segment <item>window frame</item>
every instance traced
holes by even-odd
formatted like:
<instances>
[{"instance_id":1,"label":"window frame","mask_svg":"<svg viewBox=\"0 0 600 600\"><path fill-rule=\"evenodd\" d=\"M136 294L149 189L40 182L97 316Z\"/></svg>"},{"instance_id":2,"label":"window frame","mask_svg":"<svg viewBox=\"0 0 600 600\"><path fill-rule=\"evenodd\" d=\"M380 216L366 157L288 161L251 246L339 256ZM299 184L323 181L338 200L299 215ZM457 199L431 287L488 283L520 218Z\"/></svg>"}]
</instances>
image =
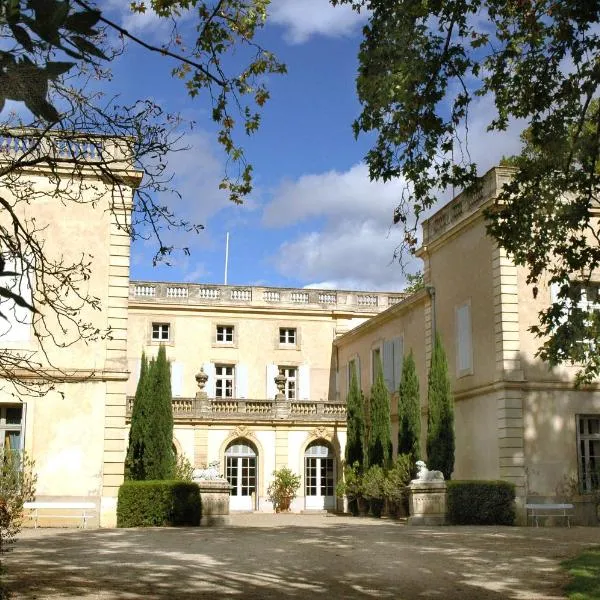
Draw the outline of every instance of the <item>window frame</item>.
<instances>
[{"instance_id":1,"label":"window frame","mask_svg":"<svg viewBox=\"0 0 600 600\"><path fill-rule=\"evenodd\" d=\"M7 436L8 432L18 432L19 438L19 446L18 451L22 451L24 447L25 419L26 407L25 403L2 403L0 406L0 433L3 446L6 444ZM20 423L7 423L7 411L12 408L21 408Z\"/></svg>"},{"instance_id":2,"label":"window frame","mask_svg":"<svg viewBox=\"0 0 600 600\"><path fill-rule=\"evenodd\" d=\"M297 401L299 398L298 390L299 378L299 371L298 366L292 365L278 365L278 370L286 376L285 386L283 392L286 400L293 401ZM290 377L286 372L294 371L294 376ZM291 382L294 386L289 386Z\"/></svg>"},{"instance_id":3,"label":"window frame","mask_svg":"<svg viewBox=\"0 0 600 600\"><path fill-rule=\"evenodd\" d=\"M298 328L296 327L280 326L278 336L279 346L285 348L296 348L298 344ZM290 341L290 332L293 332L293 341Z\"/></svg>"},{"instance_id":4,"label":"window frame","mask_svg":"<svg viewBox=\"0 0 600 600\"><path fill-rule=\"evenodd\" d=\"M578 465L579 485L581 493L585 494L589 494L600 491L600 464L596 465L596 481L595 485L588 471L585 466L589 460L590 446L589 442L597 442L600 446L600 413L594 414L576 414L576 421L577 443L577 457ZM598 433L582 433L582 423L592 420L598 421ZM600 461L600 454L594 457Z\"/></svg>"},{"instance_id":5,"label":"window frame","mask_svg":"<svg viewBox=\"0 0 600 600\"><path fill-rule=\"evenodd\" d=\"M235 335L236 329L235 325L231 324L226 324L220 323L216 325L215 332L215 340L216 344L220 345L233 346L235 343L236 337ZM232 339L227 339L229 333L231 338ZM221 334L222 339L219 338Z\"/></svg>"},{"instance_id":6,"label":"window frame","mask_svg":"<svg viewBox=\"0 0 600 600\"><path fill-rule=\"evenodd\" d=\"M234 399L236 396L236 365L231 363L224 363L220 362L214 364L215 382L215 399L223 400ZM218 372L221 369L231 369L231 374ZM231 395L227 395L227 390L229 386L231 390Z\"/></svg>"},{"instance_id":7,"label":"window frame","mask_svg":"<svg viewBox=\"0 0 600 600\"><path fill-rule=\"evenodd\" d=\"M171 323L167 321L151 321L150 328L150 341L153 343L172 343L173 333L173 329ZM165 338L161 336L159 337L154 337L155 327L159 328L158 330L160 333L165 326L167 329L167 337Z\"/></svg>"}]
</instances>

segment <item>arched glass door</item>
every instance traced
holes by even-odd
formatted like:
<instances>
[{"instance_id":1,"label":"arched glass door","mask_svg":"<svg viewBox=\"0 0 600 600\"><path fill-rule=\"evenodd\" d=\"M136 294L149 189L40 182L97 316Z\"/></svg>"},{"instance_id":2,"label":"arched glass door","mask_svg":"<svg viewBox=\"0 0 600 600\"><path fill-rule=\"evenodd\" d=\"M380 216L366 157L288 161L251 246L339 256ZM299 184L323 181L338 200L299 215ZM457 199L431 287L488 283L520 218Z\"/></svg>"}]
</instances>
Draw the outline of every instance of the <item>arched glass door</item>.
<instances>
[{"instance_id":1,"label":"arched glass door","mask_svg":"<svg viewBox=\"0 0 600 600\"><path fill-rule=\"evenodd\" d=\"M226 477L231 486L230 506L230 510L251 511L255 509L254 502L256 490L257 454L253 447L245 440L237 440L227 447L225 454L226 464Z\"/></svg>"},{"instance_id":2,"label":"arched glass door","mask_svg":"<svg viewBox=\"0 0 600 600\"><path fill-rule=\"evenodd\" d=\"M310 444L306 450L305 455L305 503L306 509L326 509L330 510L335 508L335 493L334 489L335 485L335 461L332 450L327 443L322 440L319 440Z\"/></svg>"}]
</instances>

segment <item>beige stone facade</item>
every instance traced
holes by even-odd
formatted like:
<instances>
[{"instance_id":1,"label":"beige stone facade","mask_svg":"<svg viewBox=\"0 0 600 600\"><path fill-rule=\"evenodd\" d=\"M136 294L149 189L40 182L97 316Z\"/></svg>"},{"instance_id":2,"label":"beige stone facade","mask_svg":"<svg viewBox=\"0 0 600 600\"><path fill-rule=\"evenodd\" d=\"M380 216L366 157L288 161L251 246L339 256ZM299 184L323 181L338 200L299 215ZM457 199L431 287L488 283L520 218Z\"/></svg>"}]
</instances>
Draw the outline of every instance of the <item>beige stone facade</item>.
<instances>
[{"instance_id":1,"label":"beige stone facade","mask_svg":"<svg viewBox=\"0 0 600 600\"><path fill-rule=\"evenodd\" d=\"M93 258L88 291L99 299L101 309L88 315L100 330L111 329L111 334L96 341L48 349L52 364L60 367L63 381L43 398L13 397L7 385L0 394L0 425L5 436L32 453L38 475L38 499L94 500L102 527L114 525L117 490L122 481L128 431L128 413L135 390L142 351L152 357L163 343L171 360L175 450L200 468L216 460L232 485L231 510L272 510L266 494L272 471L286 465L301 476L302 484L293 511L342 508L333 491L340 476L346 439L345 410L350 364L357 366L362 390L369 393L376 361L380 356L390 391L398 389L403 356L413 351L421 387L423 449L427 416L427 374L434 328L439 331L447 353L455 401L456 458L455 479L505 479L515 483L520 503L527 497L553 498L567 478L579 479L581 492L591 489L583 469L600 454L600 394L596 386L574 389L574 368L549 369L534 356L538 343L529 332L539 309L550 301L551 290L543 287L534 301L523 271L514 266L485 233L483 213L511 172L500 168L490 171L478 196L460 195L424 222L421 256L426 287L411 296L395 293L319 290L129 281L129 238L122 224L127 221L131 191L140 176L123 161L119 208L114 206L115 189L100 178L91 164L78 175L93 182L94 201L69 206L68 219L56 198L49 196L29 208L44 227L47 253L74 257L83 250ZM20 327L19 335L3 334L3 347L40 351L29 327ZM37 168L23 175L36 186L47 186L50 174ZM394 447L397 435L397 395L393 393L391 407ZM279 398L275 378L281 372L287 377ZM196 375L201 372L209 376L201 395ZM585 493L576 499L585 504Z\"/></svg>"},{"instance_id":2,"label":"beige stone facade","mask_svg":"<svg viewBox=\"0 0 600 600\"><path fill-rule=\"evenodd\" d=\"M548 286L542 287L536 300L526 281L526 273L514 265L486 234L483 210L492 203L498 191L511 175L508 169L496 168L484 175L482 191L475 196L461 194L423 223L423 243L418 255L423 260L425 289L334 341L340 370L346 374L341 386L346 391L348 383L347 366L352 359L360 363L362 391L369 392L373 352L385 348L390 339L401 337L404 353L413 350L420 381L424 449L427 414L427 367L429 363L434 322L446 350L455 402L456 462L453 477L457 479L503 479L515 483L520 504L527 498L564 498L564 484L569 480L579 483L579 492L591 491L593 484L584 470L600 466L600 393L596 385L574 389L575 367L550 368L534 356L540 343L528 330L536 322L538 311L550 302L551 292ZM574 492L581 521L595 520L591 506L585 507L591 496ZM393 397L391 411L393 416L398 412Z\"/></svg>"}]
</instances>

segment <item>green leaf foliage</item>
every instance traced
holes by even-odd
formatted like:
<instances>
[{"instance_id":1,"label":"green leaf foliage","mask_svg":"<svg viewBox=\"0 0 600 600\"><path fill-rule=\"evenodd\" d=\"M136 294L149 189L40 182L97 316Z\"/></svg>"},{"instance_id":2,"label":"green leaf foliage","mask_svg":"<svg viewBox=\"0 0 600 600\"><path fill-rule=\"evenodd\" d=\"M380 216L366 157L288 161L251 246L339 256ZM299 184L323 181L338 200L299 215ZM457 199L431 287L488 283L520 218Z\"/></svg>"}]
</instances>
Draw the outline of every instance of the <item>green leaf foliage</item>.
<instances>
[{"instance_id":1,"label":"green leaf foliage","mask_svg":"<svg viewBox=\"0 0 600 600\"><path fill-rule=\"evenodd\" d=\"M145 480L144 457L146 442L148 436L150 407L149 402L149 362L144 352L142 352L140 373L133 404L132 409L128 448L125 463L125 480Z\"/></svg>"},{"instance_id":2,"label":"green leaf foliage","mask_svg":"<svg viewBox=\"0 0 600 600\"><path fill-rule=\"evenodd\" d=\"M380 466L384 468L388 467L391 461L392 450L391 437L390 404L389 395L383 374L383 370L380 357L376 366L376 377L371 389L371 393L369 403L369 416L370 424L367 443L367 466Z\"/></svg>"},{"instance_id":3,"label":"green leaf foliage","mask_svg":"<svg viewBox=\"0 0 600 600\"><path fill-rule=\"evenodd\" d=\"M365 419L363 398L358 385L358 380L356 372L356 367L351 369L350 386L346 403L347 411L347 439L345 451L345 461L347 465L352 465L355 463L362 465L364 461Z\"/></svg>"},{"instance_id":4,"label":"green leaf foliage","mask_svg":"<svg viewBox=\"0 0 600 600\"><path fill-rule=\"evenodd\" d=\"M171 480L162 480L158 481L126 481L119 489L117 508L117 527L199 526L202 514L201 501L199 486L195 483Z\"/></svg>"},{"instance_id":5,"label":"green leaf foliage","mask_svg":"<svg viewBox=\"0 0 600 600\"><path fill-rule=\"evenodd\" d=\"M513 525L515 518L515 486L511 483L504 481L447 481L447 514L449 522L456 525Z\"/></svg>"},{"instance_id":6,"label":"green leaf foliage","mask_svg":"<svg viewBox=\"0 0 600 600\"><path fill-rule=\"evenodd\" d=\"M404 359L398 399L398 420L399 424L398 437L398 454L410 455L413 468L416 461L420 459L421 409L420 405L419 382L412 350Z\"/></svg>"},{"instance_id":7,"label":"green leaf foliage","mask_svg":"<svg viewBox=\"0 0 600 600\"><path fill-rule=\"evenodd\" d=\"M168 479L172 477L175 469L175 455L173 449L173 423L170 366L167 360L165 348L162 344L159 348L156 360L151 365L149 371L149 396L148 437L145 442L145 447L143 459L145 479L152 480Z\"/></svg>"},{"instance_id":8,"label":"green leaf foliage","mask_svg":"<svg viewBox=\"0 0 600 600\"><path fill-rule=\"evenodd\" d=\"M539 357L551 363L583 364L580 381L590 381L600 375L600 324L590 312L580 318L571 311L574 290L600 267L599 226L596 214L600 184L600 109L599 104L600 4L595 1L555 1L458 0L453 2L402 0L331 0L333 4L349 4L369 11L359 55L357 90L362 111L354 123L355 135L376 133L375 142L366 157L371 179L401 178L407 182L393 220L404 228L407 247L414 250L418 242L411 212L418 216L436 203L440 189L478 189L478 167L469 151L469 136L477 136L482 129L501 132L516 124L523 125L525 145L519 159L508 161L514 168L512 181L500 194L494 207L487 213L489 232L517 265L525 266L534 296L541 284L554 283L561 289L557 299L539 314L539 324L532 329L540 341ZM495 109L477 131L468 120L474 103L488 103Z\"/></svg>"},{"instance_id":9,"label":"green leaf foliage","mask_svg":"<svg viewBox=\"0 0 600 600\"><path fill-rule=\"evenodd\" d=\"M454 431L454 410L446 356L441 341L440 336L436 333L431 359L428 384L428 418L427 441L427 465L430 470L440 470L446 480L450 480L454 467L455 442Z\"/></svg>"}]
</instances>

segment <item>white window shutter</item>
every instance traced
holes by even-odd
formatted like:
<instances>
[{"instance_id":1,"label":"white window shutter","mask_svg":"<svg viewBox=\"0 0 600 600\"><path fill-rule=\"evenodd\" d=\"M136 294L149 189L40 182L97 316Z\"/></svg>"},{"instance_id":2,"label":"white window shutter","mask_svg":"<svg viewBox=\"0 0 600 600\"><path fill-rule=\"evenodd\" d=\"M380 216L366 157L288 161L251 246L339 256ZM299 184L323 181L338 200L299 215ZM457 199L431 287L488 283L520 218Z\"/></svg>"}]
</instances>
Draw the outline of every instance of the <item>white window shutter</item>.
<instances>
[{"instance_id":1,"label":"white window shutter","mask_svg":"<svg viewBox=\"0 0 600 600\"><path fill-rule=\"evenodd\" d=\"M216 393L216 371L214 363L209 362L203 364L204 372L208 375L208 379L205 388L205 390L209 398L214 398Z\"/></svg>"},{"instance_id":2,"label":"white window shutter","mask_svg":"<svg viewBox=\"0 0 600 600\"><path fill-rule=\"evenodd\" d=\"M241 399L248 399L248 370L247 365L243 364L236 365L235 374L236 394L236 398Z\"/></svg>"},{"instance_id":3,"label":"white window shutter","mask_svg":"<svg viewBox=\"0 0 600 600\"><path fill-rule=\"evenodd\" d=\"M299 388L299 398L302 400L310 400L310 366L306 364L299 366L298 370Z\"/></svg>"},{"instance_id":4,"label":"white window shutter","mask_svg":"<svg viewBox=\"0 0 600 600\"><path fill-rule=\"evenodd\" d=\"M457 367L459 373L472 370L472 340L471 323L470 304L464 304L456 309L457 331L458 350L457 355L458 364Z\"/></svg>"},{"instance_id":5,"label":"white window shutter","mask_svg":"<svg viewBox=\"0 0 600 600\"><path fill-rule=\"evenodd\" d=\"M383 346L383 355L382 359L383 365L383 373L386 386L389 392L394 392L394 346L393 341L389 341L385 340Z\"/></svg>"},{"instance_id":6,"label":"white window shutter","mask_svg":"<svg viewBox=\"0 0 600 600\"><path fill-rule=\"evenodd\" d=\"M266 365L266 398L270 400L274 399L278 392L274 379L278 374L278 366L272 363Z\"/></svg>"},{"instance_id":7,"label":"white window shutter","mask_svg":"<svg viewBox=\"0 0 600 600\"><path fill-rule=\"evenodd\" d=\"M392 391L397 391L399 388L402 374L404 349L403 348L403 337L399 337L392 340L393 346L393 352L394 356L393 363L393 381L394 383Z\"/></svg>"},{"instance_id":8,"label":"white window shutter","mask_svg":"<svg viewBox=\"0 0 600 600\"><path fill-rule=\"evenodd\" d=\"M171 387L172 397L181 397L183 392L183 378L184 364L180 362L173 362L170 364L171 372Z\"/></svg>"}]
</instances>

